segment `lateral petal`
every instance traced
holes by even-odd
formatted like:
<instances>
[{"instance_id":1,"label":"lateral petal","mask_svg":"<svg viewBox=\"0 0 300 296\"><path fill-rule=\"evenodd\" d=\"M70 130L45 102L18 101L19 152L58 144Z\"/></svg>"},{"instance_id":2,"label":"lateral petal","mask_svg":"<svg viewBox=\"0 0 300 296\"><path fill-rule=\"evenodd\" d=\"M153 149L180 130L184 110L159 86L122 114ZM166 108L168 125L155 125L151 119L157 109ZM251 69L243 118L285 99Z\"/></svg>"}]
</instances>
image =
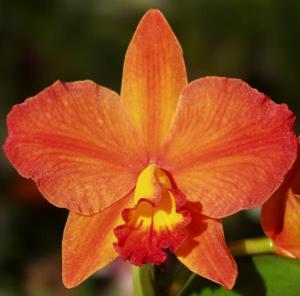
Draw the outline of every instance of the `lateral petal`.
<instances>
[{"instance_id":1,"label":"lateral petal","mask_svg":"<svg viewBox=\"0 0 300 296\"><path fill-rule=\"evenodd\" d=\"M114 228L122 222L121 213L124 208L131 206L132 198L132 193L126 197L116 202L116 203L97 214L92 216L83 216L70 212L64 231L62 246L63 268L63 282L66 287L71 288L78 285L96 271L104 267L118 256L113 247L113 243L117 240L113 233Z\"/></svg>"},{"instance_id":2,"label":"lateral petal","mask_svg":"<svg viewBox=\"0 0 300 296\"><path fill-rule=\"evenodd\" d=\"M237 275L237 266L225 242L221 220L212 219L201 215L201 212L196 212L197 205L193 205L192 219L191 223L187 226L188 233L186 239L175 253L177 257L188 269L197 274L222 285L231 290L234 285Z\"/></svg>"},{"instance_id":3,"label":"lateral petal","mask_svg":"<svg viewBox=\"0 0 300 296\"><path fill-rule=\"evenodd\" d=\"M59 207L64 207L79 214L90 215L98 212L125 196L134 186L138 173L145 167L146 158L142 141L131 124L129 119L121 104L119 96L115 93L90 81L79 81L81 82L65 83L57 82L44 90L34 97L28 99L23 103L15 106L7 117L8 135L4 147L7 157L22 176L33 179L37 184L41 192L50 202Z\"/></svg>"},{"instance_id":4,"label":"lateral petal","mask_svg":"<svg viewBox=\"0 0 300 296\"><path fill-rule=\"evenodd\" d=\"M147 12L138 25L134 35L130 43L125 58L121 94L122 100L129 112L136 127L143 133L145 142L151 159L154 160L156 152L167 136L173 116L175 112L181 89L187 84L186 72L181 47L168 23L159 10L152 10Z\"/></svg>"},{"instance_id":5,"label":"lateral petal","mask_svg":"<svg viewBox=\"0 0 300 296\"><path fill-rule=\"evenodd\" d=\"M294 116L287 106L276 104L263 94L252 88L242 80L216 77L208 77L194 81L188 85L182 92L177 111L169 139L160 156L159 166L164 168L172 174L177 185L191 201L200 201L203 206L203 214L217 218L227 216L240 210L253 208L262 205L282 182L285 174L291 167L295 159L297 151L297 140L293 129L294 121Z\"/></svg>"}]
</instances>

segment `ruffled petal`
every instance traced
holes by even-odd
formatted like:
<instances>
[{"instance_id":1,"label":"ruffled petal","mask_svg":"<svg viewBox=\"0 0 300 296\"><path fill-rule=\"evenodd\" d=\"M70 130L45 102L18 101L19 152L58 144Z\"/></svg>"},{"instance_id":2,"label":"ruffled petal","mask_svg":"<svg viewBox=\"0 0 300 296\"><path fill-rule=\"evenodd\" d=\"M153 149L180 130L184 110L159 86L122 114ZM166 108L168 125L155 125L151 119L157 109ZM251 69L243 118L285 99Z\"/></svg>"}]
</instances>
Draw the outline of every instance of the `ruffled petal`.
<instances>
[{"instance_id":1,"label":"ruffled petal","mask_svg":"<svg viewBox=\"0 0 300 296\"><path fill-rule=\"evenodd\" d=\"M183 57L182 50L172 30L164 17L159 10L150 10L145 15L140 22L132 39L127 51L124 64L121 94L122 99L131 116L136 127L143 133L145 142L152 161L155 159L157 150L167 136L171 122L175 112L181 89L186 85L187 81L186 72Z\"/></svg>"},{"instance_id":2,"label":"ruffled petal","mask_svg":"<svg viewBox=\"0 0 300 296\"><path fill-rule=\"evenodd\" d=\"M172 174L177 185L191 201L200 201L203 206L203 214L217 218L232 214L240 210L254 208L264 203L283 181L284 176L295 160L297 149L297 142L293 127L294 123L294 116L287 106L275 104L267 97L240 80L214 77L207 77L193 82L184 89L181 96L169 139L161 154L158 164Z\"/></svg>"},{"instance_id":3,"label":"ruffled petal","mask_svg":"<svg viewBox=\"0 0 300 296\"><path fill-rule=\"evenodd\" d=\"M84 216L72 213L70 213L65 227L62 245L63 267L63 281L66 287L71 288L77 286L88 277L95 272L108 264L118 256L113 247L113 244L116 240L112 230L122 221L121 216L121 211L125 208L131 206L132 198L132 193L130 195L118 201L113 205L99 213L92 216Z\"/></svg>"},{"instance_id":4,"label":"ruffled petal","mask_svg":"<svg viewBox=\"0 0 300 296\"><path fill-rule=\"evenodd\" d=\"M4 149L8 158L22 176L33 179L37 184L41 192L50 202L59 207L64 207L79 214L95 214L128 194L134 186L138 173L144 168L146 161L145 152L142 141L131 124L129 119L121 104L119 96L115 93L90 81L80 81L82 82L65 83L57 82L44 90L34 97L27 99L24 103L15 106L7 117L8 133Z\"/></svg>"},{"instance_id":5,"label":"ruffled petal","mask_svg":"<svg viewBox=\"0 0 300 296\"><path fill-rule=\"evenodd\" d=\"M175 253L178 259L189 269L193 272L199 275L222 285L231 290L235 283L237 275L237 266L226 244L221 221L209 218L202 215L200 210L196 211L201 207L194 205L190 209L192 216L191 222L187 227L187 237L186 239Z\"/></svg>"},{"instance_id":6,"label":"ruffled petal","mask_svg":"<svg viewBox=\"0 0 300 296\"><path fill-rule=\"evenodd\" d=\"M180 193L175 191L168 191L164 190L157 204L148 199L140 199L137 205L133 208L128 208L123 211L122 215L125 223L115 228L114 232L118 240L113 246L123 259L129 260L132 264L139 265L150 263L158 265L164 262L167 257L166 249L173 252L179 247L186 237L184 229L190 221L190 217L189 212L185 210L184 206L186 201L184 196L180 195Z\"/></svg>"}]
</instances>

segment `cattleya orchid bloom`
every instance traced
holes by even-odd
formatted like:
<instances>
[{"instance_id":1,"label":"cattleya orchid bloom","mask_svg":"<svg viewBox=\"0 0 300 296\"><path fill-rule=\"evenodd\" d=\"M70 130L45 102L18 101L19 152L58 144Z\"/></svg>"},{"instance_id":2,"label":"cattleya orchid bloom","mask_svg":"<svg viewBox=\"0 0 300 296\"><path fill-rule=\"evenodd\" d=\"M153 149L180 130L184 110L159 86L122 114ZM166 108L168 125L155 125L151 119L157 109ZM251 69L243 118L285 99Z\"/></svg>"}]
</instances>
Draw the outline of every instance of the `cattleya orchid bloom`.
<instances>
[{"instance_id":1,"label":"cattleya orchid bloom","mask_svg":"<svg viewBox=\"0 0 300 296\"><path fill-rule=\"evenodd\" d=\"M286 105L277 105L266 96L240 80L217 77L208 77L196 80L188 84L181 47L163 15L157 10L149 10L141 20L131 41L126 54L120 95L91 81L84 81L68 83L57 82L23 103L14 107L7 118L8 134L4 148L8 158L22 176L33 179L41 192L52 204L69 209L70 213L65 227L62 246L64 284L68 287L75 286L119 256L137 265L148 263L162 264L166 259L166 250L172 251L182 263L195 273L221 284L230 289L234 284L237 273L236 265L226 245L220 219L243 209L249 209L262 205L279 186L296 158L297 142L293 129L294 117Z\"/></svg>"},{"instance_id":2,"label":"cattleya orchid bloom","mask_svg":"<svg viewBox=\"0 0 300 296\"><path fill-rule=\"evenodd\" d=\"M262 207L261 218L262 226L267 236L271 238L274 243L275 252L281 255L300 259L300 156L298 152L298 156L292 168L286 177L284 182L280 187ZM300 145L300 136L297 141Z\"/></svg>"}]
</instances>

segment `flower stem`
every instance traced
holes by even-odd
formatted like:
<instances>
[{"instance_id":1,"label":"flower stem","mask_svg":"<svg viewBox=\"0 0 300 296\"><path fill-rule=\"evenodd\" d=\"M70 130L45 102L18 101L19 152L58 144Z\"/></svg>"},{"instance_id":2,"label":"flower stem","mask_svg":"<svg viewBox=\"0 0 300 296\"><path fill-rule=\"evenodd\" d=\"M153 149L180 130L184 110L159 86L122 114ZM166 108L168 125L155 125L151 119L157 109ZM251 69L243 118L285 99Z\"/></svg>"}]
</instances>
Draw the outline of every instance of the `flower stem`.
<instances>
[{"instance_id":1,"label":"flower stem","mask_svg":"<svg viewBox=\"0 0 300 296\"><path fill-rule=\"evenodd\" d=\"M260 237L256 238L251 238L235 241L228 243L228 246L233 256L247 256L270 253L274 253L275 248L274 244L272 240L266 237ZM155 296L154 279L154 269L153 265L148 264L140 267L132 266L132 271L134 294L136 296ZM175 280L171 285L165 295L174 295L179 296L183 295L186 290L197 276L186 269L180 271Z\"/></svg>"},{"instance_id":2,"label":"flower stem","mask_svg":"<svg viewBox=\"0 0 300 296\"><path fill-rule=\"evenodd\" d=\"M137 296L155 296L154 283L154 269L153 265L148 264L140 267L139 267L132 265L132 275L133 285L134 295Z\"/></svg>"},{"instance_id":3,"label":"flower stem","mask_svg":"<svg viewBox=\"0 0 300 296\"><path fill-rule=\"evenodd\" d=\"M272 240L266 237L260 237L256 238L252 238L235 241L229 243L228 246L233 256L239 256L252 255L259 254L274 253L275 248L274 244Z\"/></svg>"},{"instance_id":4,"label":"flower stem","mask_svg":"<svg viewBox=\"0 0 300 296\"><path fill-rule=\"evenodd\" d=\"M182 287L178 292L176 295L177 296L182 296L185 291L196 277L197 277L197 274L193 273L191 273L191 274L185 283Z\"/></svg>"}]
</instances>

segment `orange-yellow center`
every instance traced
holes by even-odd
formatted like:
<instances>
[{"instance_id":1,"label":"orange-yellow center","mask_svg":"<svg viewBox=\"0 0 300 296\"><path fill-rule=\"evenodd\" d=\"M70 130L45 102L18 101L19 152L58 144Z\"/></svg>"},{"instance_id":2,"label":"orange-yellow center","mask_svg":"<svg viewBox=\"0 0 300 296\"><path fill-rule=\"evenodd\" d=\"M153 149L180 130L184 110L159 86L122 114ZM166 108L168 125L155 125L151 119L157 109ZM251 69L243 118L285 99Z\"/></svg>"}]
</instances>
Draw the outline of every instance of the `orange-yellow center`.
<instances>
[{"instance_id":1,"label":"orange-yellow center","mask_svg":"<svg viewBox=\"0 0 300 296\"><path fill-rule=\"evenodd\" d=\"M165 249L175 250L183 240L185 236L182 230L189 221L189 216L186 210L182 209L182 205L185 202L184 197L180 196L173 187L168 174L152 163L142 171L138 178L134 194L135 207L130 209L123 210L123 218L126 223L117 227L114 232L119 241L114 246L122 257L129 260L133 263L139 265L145 263L154 263L159 264L165 260L166 256ZM184 199L182 204L182 198Z\"/></svg>"},{"instance_id":2,"label":"orange-yellow center","mask_svg":"<svg viewBox=\"0 0 300 296\"><path fill-rule=\"evenodd\" d=\"M170 180L166 173L153 164L142 171L138 178L134 196L135 201L138 205L136 208L134 215L131 219L130 224L140 224L142 228L150 227L152 224L156 230L173 227L172 225L182 222L183 218L182 215L176 212L176 204L174 194L170 191L172 187ZM156 198L160 199L157 207L153 206L153 204L143 200L139 203L140 199L148 199L152 200Z\"/></svg>"}]
</instances>

